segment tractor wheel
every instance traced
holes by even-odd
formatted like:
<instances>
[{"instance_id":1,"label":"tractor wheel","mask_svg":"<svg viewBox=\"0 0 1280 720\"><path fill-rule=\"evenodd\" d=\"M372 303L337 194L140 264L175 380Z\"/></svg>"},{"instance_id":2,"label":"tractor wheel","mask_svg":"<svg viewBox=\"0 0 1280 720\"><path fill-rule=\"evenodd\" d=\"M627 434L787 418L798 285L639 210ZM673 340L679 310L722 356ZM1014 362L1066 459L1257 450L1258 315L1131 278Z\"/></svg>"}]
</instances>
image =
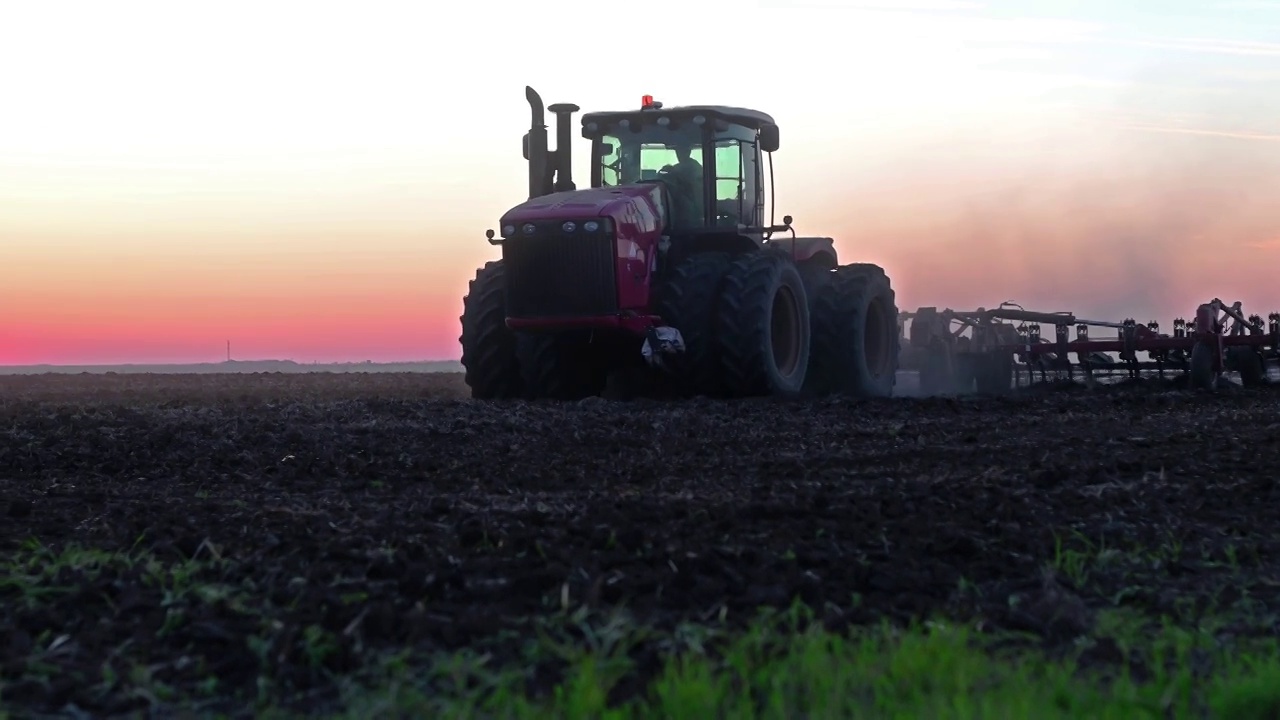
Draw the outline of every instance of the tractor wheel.
<instances>
[{"instance_id":1,"label":"tractor wheel","mask_svg":"<svg viewBox=\"0 0 1280 720\"><path fill-rule=\"evenodd\" d=\"M895 294L883 269L872 264L851 264L836 268L820 291L815 306L813 354L810 372L818 374L810 386L819 393L841 393L859 397L889 397L895 385L900 346L897 328L897 311Z\"/></svg>"},{"instance_id":2,"label":"tractor wheel","mask_svg":"<svg viewBox=\"0 0 1280 720\"><path fill-rule=\"evenodd\" d=\"M819 326L820 309L818 305L820 296L835 276L833 268L825 266L802 266L800 270L805 289L809 311L811 339L810 363L807 370L803 391L805 395L820 396L831 392L830 383L825 381L824 374L814 369L817 361L816 337L820 330Z\"/></svg>"},{"instance_id":3,"label":"tractor wheel","mask_svg":"<svg viewBox=\"0 0 1280 720\"><path fill-rule=\"evenodd\" d=\"M470 282L468 294L463 298L464 310L461 317L462 333L459 339L462 347L461 362L465 369L465 382L471 389L471 397L479 399L506 399L520 396L522 388L516 353L515 335L506 325L505 277L503 261L491 261L477 271L475 279Z\"/></svg>"},{"instance_id":4,"label":"tractor wheel","mask_svg":"<svg viewBox=\"0 0 1280 720\"><path fill-rule=\"evenodd\" d=\"M1217 375L1213 369L1213 355L1215 351L1207 342L1197 342L1192 350L1187 373L1190 389L1216 389Z\"/></svg>"},{"instance_id":5,"label":"tractor wheel","mask_svg":"<svg viewBox=\"0 0 1280 720\"><path fill-rule=\"evenodd\" d=\"M778 252L764 251L748 254L735 261L726 276L720 296L717 317L717 336L724 387L733 396L794 395L802 391L809 362L811 329L809 307L801 274L789 256Z\"/></svg>"},{"instance_id":6,"label":"tractor wheel","mask_svg":"<svg viewBox=\"0 0 1280 720\"><path fill-rule=\"evenodd\" d=\"M662 284L657 311L665 323L679 330L686 349L671 360L680 390L683 394L716 396L722 393L722 388L718 346L715 339L717 306L724 279L731 266L730 256L726 253L715 252L693 255L674 267Z\"/></svg>"},{"instance_id":7,"label":"tractor wheel","mask_svg":"<svg viewBox=\"0 0 1280 720\"><path fill-rule=\"evenodd\" d=\"M1239 373L1243 387L1256 387L1267 384L1266 370L1262 355L1252 347L1241 347L1237 346L1229 349L1227 353L1231 366Z\"/></svg>"},{"instance_id":8,"label":"tractor wheel","mask_svg":"<svg viewBox=\"0 0 1280 720\"><path fill-rule=\"evenodd\" d=\"M589 333L568 333L550 334L522 333L517 336L517 354L525 395L529 399L578 400L599 394L604 388L606 378L597 365Z\"/></svg>"}]
</instances>

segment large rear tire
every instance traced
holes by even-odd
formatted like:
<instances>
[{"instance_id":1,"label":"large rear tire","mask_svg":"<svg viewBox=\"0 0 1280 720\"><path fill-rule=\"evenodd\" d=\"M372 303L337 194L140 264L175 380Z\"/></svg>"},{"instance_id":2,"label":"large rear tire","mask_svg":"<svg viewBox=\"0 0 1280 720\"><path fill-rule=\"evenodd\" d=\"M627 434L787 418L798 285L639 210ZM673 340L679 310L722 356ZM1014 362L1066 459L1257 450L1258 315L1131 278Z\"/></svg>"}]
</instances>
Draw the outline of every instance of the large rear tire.
<instances>
[{"instance_id":1,"label":"large rear tire","mask_svg":"<svg viewBox=\"0 0 1280 720\"><path fill-rule=\"evenodd\" d=\"M578 400L599 394L604 389L606 377L597 364L589 333L569 333L547 334L523 333L517 336L516 350L525 396L530 399Z\"/></svg>"},{"instance_id":2,"label":"large rear tire","mask_svg":"<svg viewBox=\"0 0 1280 720\"><path fill-rule=\"evenodd\" d=\"M834 268L823 264L818 265L801 265L801 275L804 282L809 311L811 340L810 363L806 373L803 394L811 396L820 396L831 392L830 384L820 369L815 367L816 359L818 355L817 336L820 331L819 324L820 310L819 299L826 287L835 277Z\"/></svg>"},{"instance_id":3,"label":"large rear tire","mask_svg":"<svg viewBox=\"0 0 1280 720\"><path fill-rule=\"evenodd\" d=\"M809 307L801 274L791 258L781 253L766 250L748 254L735 261L725 278L719 301L717 321L720 361L725 388L732 396L786 396L798 394L803 389L809 361L811 332Z\"/></svg>"},{"instance_id":4,"label":"large rear tire","mask_svg":"<svg viewBox=\"0 0 1280 720\"><path fill-rule=\"evenodd\" d=\"M515 334L506 326L505 276L503 260L487 262L469 284L469 291L463 300L464 310L460 317L462 333L459 339L462 347L461 362L465 369L465 382L471 389L472 397L478 399L505 399L519 397L523 392L516 352Z\"/></svg>"},{"instance_id":5,"label":"large rear tire","mask_svg":"<svg viewBox=\"0 0 1280 720\"><path fill-rule=\"evenodd\" d=\"M881 267L870 264L851 264L836 268L820 289L815 308L812 364L809 372L817 374L810 386L819 393L839 393L859 397L891 397L895 384L900 346L897 328L896 298L889 279Z\"/></svg>"},{"instance_id":6,"label":"large rear tire","mask_svg":"<svg viewBox=\"0 0 1280 720\"><path fill-rule=\"evenodd\" d=\"M730 256L722 251L692 255L674 267L662 284L659 296L658 313L666 324L676 328L680 332L686 351L673 357L671 363L681 394L719 396L723 391L718 345L716 341L716 318L720 293L731 265Z\"/></svg>"}]
</instances>

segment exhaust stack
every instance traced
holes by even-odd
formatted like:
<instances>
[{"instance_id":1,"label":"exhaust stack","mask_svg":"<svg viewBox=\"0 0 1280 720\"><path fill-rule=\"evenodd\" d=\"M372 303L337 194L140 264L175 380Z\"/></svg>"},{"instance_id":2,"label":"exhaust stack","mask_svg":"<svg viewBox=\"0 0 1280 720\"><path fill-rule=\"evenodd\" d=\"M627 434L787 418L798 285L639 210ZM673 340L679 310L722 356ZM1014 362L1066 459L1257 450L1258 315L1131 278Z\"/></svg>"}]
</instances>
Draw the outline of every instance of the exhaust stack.
<instances>
[{"instance_id":1,"label":"exhaust stack","mask_svg":"<svg viewBox=\"0 0 1280 720\"><path fill-rule=\"evenodd\" d=\"M571 129L572 115L580 110L579 106L569 103L554 104L548 109L557 116L557 142L555 151L549 150L547 128L543 102L539 94L530 86L526 86L526 98L531 108L531 128L524 138L523 155L528 162L529 186L529 198L531 199L556 192L576 189L572 176Z\"/></svg>"},{"instance_id":2,"label":"exhaust stack","mask_svg":"<svg viewBox=\"0 0 1280 720\"><path fill-rule=\"evenodd\" d=\"M545 121L544 105L540 96L532 87L526 85L526 97L531 109L531 130L526 134L524 144L524 155L528 162L529 199L552 193L548 164L547 129Z\"/></svg>"}]
</instances>

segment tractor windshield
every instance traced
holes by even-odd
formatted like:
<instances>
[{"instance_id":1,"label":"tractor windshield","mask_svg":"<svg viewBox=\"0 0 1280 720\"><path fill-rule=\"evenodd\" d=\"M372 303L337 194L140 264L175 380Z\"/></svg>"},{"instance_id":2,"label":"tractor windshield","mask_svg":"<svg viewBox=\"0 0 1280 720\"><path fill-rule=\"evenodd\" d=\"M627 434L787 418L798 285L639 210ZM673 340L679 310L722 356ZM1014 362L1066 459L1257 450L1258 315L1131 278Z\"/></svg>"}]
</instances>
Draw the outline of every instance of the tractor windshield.
<instances>
[{"instance_id":1,"label":"tractor windshield","mask_svg":"<svg viewBox=\"0 0 1280 720\"><path fill-rule=\"evenodd\" d=\"M615 186L647 181L658 181L667 186L672 198L672 226L679 228L701 227L705 215L703 186L704 178L701 132L699 127L691 125L675 130L656 125L647 127L638 132L627 132L617 135L607 135L601 138L601 185Z\"/></svg>"},{"instance_id":2,"label":"tractor windshield","mask_svg":"<svg viewBox=\"0 0 1280 720\"><path fill-rule=\"evenodd\" d=\"M722 136L718 132L714 143L713 162L710 179L703 166L701 128L690 125L675 130L653 124L640 131L606 135L600 138L601 185L606 187L656 181L668 186L672 200L672 226L677 229L695 229L707 226L705 183L714 177L714 211L710 224L731 227L740 222L755 223L756 190L754 137L749 140L735 136L741 133L730 130Z\"/></svg>"}]
</instances>

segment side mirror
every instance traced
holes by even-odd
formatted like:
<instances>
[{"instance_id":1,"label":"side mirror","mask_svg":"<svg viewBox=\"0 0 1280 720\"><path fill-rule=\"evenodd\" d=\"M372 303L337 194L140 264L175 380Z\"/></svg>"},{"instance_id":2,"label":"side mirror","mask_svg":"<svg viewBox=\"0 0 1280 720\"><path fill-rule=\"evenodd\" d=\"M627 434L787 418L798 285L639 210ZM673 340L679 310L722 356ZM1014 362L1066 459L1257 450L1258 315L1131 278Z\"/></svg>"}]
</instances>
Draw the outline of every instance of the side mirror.
<instances>
[{"instance_id":1,"label":"side mirror","mask_svg":"<svg viewBox=\"0 0 1280 720\"><path fill-rule=\"evenodd\" d=\"M529 160L529 135L527 132L522 139L522 153L525 160Z\"/></svg>"},{"instance_id":2,"label":"side mirror","mask_svg":"<svg viewBox=\"0 0 1280 720\"><path fill-rule=\"evenodd\" d=\"M779 148L779 128L774 123L761 128L759 138L761 149L765 152L776 152Z\"/></svg>"},{"instance_id":3,"label":"side mirror","mask_svg":"<svg viewBox=\"0 0 1280 720\"><path fill-rule=\"evenodd\" d=\"M611 143L601 142L597 144L598 150L598 157L603 158L613 154L615 151L615 146Z\"/></svg>"}]
</instances>

